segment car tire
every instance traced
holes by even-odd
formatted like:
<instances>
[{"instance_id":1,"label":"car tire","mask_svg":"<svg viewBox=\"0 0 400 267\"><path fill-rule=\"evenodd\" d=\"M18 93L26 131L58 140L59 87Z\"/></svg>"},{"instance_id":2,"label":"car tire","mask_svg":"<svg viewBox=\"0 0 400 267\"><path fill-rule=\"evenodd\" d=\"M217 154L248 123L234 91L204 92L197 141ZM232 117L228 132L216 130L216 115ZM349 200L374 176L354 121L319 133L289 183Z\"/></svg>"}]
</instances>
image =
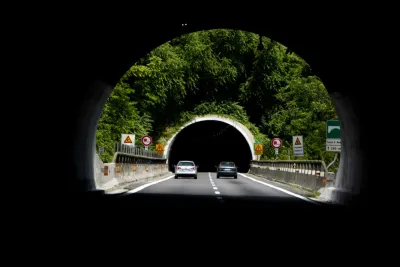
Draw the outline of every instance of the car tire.
<instances>
[{"instance_id":1,"label":"car tire","mask_svg":"<svg viewBox=\"0 0 400 267\"><path fill-rule=\"evenodd\" d=\"M220 176L218 174L216 178L220 178Z\"/></svg>"},{"instance_id":2,"label":"car tire","mask_svg":"<svg viewBox=\"0 0 400 267\"><path fill-rule=\"evenodd\" d=\"M233 177L235 178L233 179L237 179L237 175Z\"/></svg>"},{"instance_id":3,"label":"car tire","mask_svg":"<svg viewBox=\"0 0 400 267\"><path fill-rule=\"evenodd\" d=\"M195 178L193 179L197 179L197 175L193 177Z\"/></svg>"},{"instance_id":4,"label":"car tire","mask_svg":"<svg viewBox=\"0 0 400 267\"><path fill-rule=\"evenodd\" d=\"M175 176L174 179L178 179L178 176Z\"/></svg>"}]
</instances>

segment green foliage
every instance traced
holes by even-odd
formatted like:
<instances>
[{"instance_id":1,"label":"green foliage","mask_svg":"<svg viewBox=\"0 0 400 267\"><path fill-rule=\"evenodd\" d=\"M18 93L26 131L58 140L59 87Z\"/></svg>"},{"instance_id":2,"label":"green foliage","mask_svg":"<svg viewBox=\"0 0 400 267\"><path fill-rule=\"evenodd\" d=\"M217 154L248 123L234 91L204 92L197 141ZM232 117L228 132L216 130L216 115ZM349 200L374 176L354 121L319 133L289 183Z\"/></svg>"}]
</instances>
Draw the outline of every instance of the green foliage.
<instances>
[{"instance_id":1,"label":"green foliage","mask_svg":"<svg viewBox=\"0 0 400 267\"><path fill-rule=\"evenodd\" d=\"M179 131L181 127L193 120L196 116L209 115L216 115L234 120L239 122L246 126L254 136L257 141L265 143L269 143L269 139L263 134L259 131L258 127L249 121L245 110L238 103L229 101L223 101L221 102L205 102L197 106L191 111L182 112L180 118L179 116L178 122L171 127L168 127L162 132L158 142L165 143L177 132Z\"/></svg>"},{"instance_id":2,"label":"green foliage","mask_svg":"<svg viewBox=\"0 0 400 267\"><path fill-rule=\"evenodd\" d=\"M305 159L323 159L327 164L333 160L334 153L325 152L325 120L337 119L335 111L323 83L314 75L309 65L297 55L287 52L287 48L263 36L262 41L264 49L258 51L259 36L252 33L234 30L219 29L191 33L172 40L156 48L128 70L116 86L106 104L99 122L97 134L97 146L106 148L102 158L106 162L112 158L114 141L119 141L121 133L133 133L139 137L146 134L152 135L155 141L164 143L186 123L198 115L215 114L228 117L243 123L264 146L264 154L261 159L275 159L275 154L270 144L270 138L279 137L285 142L279 154L279 159L288 159L290 154L292 160L292 135L304 135ZM137 137L136 144L141 141Z\"/></svg>"}]
</instances>

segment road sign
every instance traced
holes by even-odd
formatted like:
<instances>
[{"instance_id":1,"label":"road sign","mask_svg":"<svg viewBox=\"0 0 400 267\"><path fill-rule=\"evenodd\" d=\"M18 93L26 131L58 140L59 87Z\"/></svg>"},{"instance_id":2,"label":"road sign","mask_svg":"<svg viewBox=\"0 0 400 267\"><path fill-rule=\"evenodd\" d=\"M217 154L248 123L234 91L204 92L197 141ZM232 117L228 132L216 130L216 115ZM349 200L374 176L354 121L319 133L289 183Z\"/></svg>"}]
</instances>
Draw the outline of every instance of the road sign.
<instances>
[{"instance_id":1,"label":"road sign","mask_svg":"<svg viewBox=\"0 0 400 267\"><path fill-rule=\"evenodd\" d=\"M326 123L326 151L333 152L341 152L341 130L340 121L336 120L327 120Z\"/></svg>"},{"instance_id":2,"label":"road sign","mask_svg":"<svg viewBox=\"0 0 400 267\"><path fill-rule=\"evenodd\" d=\"M148 136L143 136L141 140L143 145L146 146L150 146L152 143L152 137Z\"/></svg>"},{"instance_id":3,"label":"road sign","mask_svg":"<svg viewBox=\"0 0 400 267\"><path fill-rule=\"evenodd\" d=\"M303 138L303 136L293 136L293 150L294 156L303 157L304 155Z\"/></svg>"},{"instance_id":4,"label":"road sign","mask_svg":"<svg viewBox=\"0 0 400 267\"><path fill-rule=\"evenodd\" d=\"M272 142L272 147L275 148L279 149L280 148L282 147L282 140L279 138L273 138L271 144Z\"/></svg>"},{"instance_id":5,"label":"road sign","mask_svg":"<svg viewBox=\"0 0 400 267\"><path fill-rule=\"evenodd\" d=\"M135 142L135 135L133 134L121 134L121 144L132 146L134 146Z\"/></svg>"},{"instance_id":6,"label":"road sign","mask_svg":"<svg viewBox=\"0 0 400 267\"><path fill-rule=\"evenodd\" d=\"M263 153L263 145L261 144L255 144L255 148L254 146L255 151L255 155L262 155Z\"/></svg>"},{"instance_id":7,"label":"road sign","mask_svg":"<svg viewBox=\"0 0 400 267\"><path fill-rule=\"evenodd\" d=\"M156 144L156 151L159 153L163 153L164 151L164 145L162 144Z\"/></svg>"}]
</instances>

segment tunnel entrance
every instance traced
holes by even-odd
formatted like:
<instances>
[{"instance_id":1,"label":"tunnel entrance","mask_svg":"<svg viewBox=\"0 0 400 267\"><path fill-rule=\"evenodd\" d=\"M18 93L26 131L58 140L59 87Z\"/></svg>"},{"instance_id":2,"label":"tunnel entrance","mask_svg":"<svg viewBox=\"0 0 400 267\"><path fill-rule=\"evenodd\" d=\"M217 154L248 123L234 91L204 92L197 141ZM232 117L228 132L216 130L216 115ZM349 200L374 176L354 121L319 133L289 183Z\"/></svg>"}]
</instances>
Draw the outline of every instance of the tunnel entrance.
<instances>
[{"instance_id":1,"label":"tunnel entrance","mask_svg":"<svg viewBox=\"0 0 400 267\"><path fill-rule=\"evenodd\" d=\"M250 147L243 135L232 125L218 121L202 121L190 125L177 134L170 149L168 160L170 171L173 171L173 166L180 160L193 160L199 167L199 172L215 172L215 167L221 161L233 161L238 167L238 172L248 172L252 156Z\"/></svg>"}]
</instances>

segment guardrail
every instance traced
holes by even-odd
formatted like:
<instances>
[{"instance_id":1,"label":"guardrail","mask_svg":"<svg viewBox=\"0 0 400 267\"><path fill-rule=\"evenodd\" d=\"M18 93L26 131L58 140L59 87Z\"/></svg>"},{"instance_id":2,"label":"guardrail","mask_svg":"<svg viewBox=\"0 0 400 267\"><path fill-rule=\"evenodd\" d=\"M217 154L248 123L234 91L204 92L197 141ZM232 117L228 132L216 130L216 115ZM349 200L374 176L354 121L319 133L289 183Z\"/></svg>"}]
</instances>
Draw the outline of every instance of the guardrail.
<instances>
[{"instance_id":1,"label":"guardrail","mask_svg":"<svg viewBox=\"0 0 400 267\"><path fill-rule=\"evenodd\" d=\"M114 154L119 153L123 153L127 155L139 156L144 157L158 159L165 159L164 155L153 151L149 151L141 148L135 147L130 146L122 144L118 142L115 142L114 149Z\"/></svg>"},{"instance_id":2,"label":"guardrail","mask_svg":"<svg viewBox=\"0 0 400 267\"><path fill-rule=\"evenodd\" d=\"M313 175L317 175L321 177L328 177L328 171L325 162L320 160L270 160L260 161L252 160L251 165L263 167L268 167L272 170L277 170L307 174Z\"/></svg>"},{"instance_id":3,"label":"guardrail","mask_svg":"<svg viewBox=\"0 0 400 267\"><path fill-rule=\"evenodd\" d=\"M261 161L252 160L251 163L250 173L262 176L268 179L275 180L290 184L294 184L313 190L318 190L323 187L325 187L328 182L332 182L335 177L333 173L328 173L325 163L320 160L287 160L275 161L271 160Z\"/></svg>"}]
</instances>

